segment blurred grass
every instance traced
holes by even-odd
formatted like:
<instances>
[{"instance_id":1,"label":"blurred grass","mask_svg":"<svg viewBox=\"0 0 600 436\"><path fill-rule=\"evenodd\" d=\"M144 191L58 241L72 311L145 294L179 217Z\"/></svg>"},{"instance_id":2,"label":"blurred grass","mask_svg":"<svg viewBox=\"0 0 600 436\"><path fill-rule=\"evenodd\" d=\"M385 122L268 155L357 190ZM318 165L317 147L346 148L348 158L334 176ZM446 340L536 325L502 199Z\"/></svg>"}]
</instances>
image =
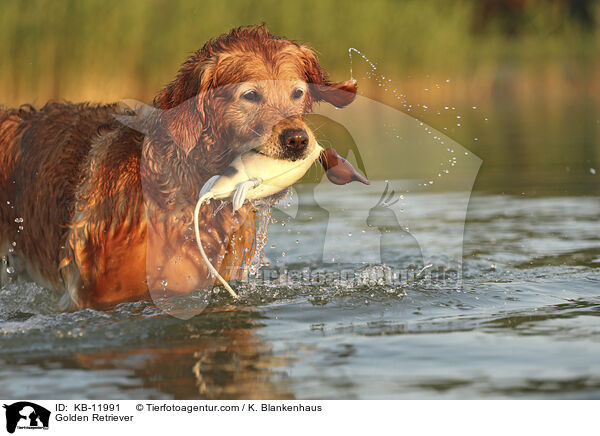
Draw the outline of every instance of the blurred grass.
<instances>
[{"instance_id":1,"label":"blurred grass","mask_svg":"<svg viewBox=\"0 0 600 436\"><path fill-rule=\"evenodd\" d=\"M542 187L552 193L599 193L600 185L590 169L600 167L600 4L592 0L374 0L367 2L333 1L282 2L278 0L245 1L145 0L1 0L0 13L0 104L14 106L27 102L39 105L51 99L58 100L111 102L131 97L148 103L162 86L172 79L182 61L208 39L241 25L266 23L272 33L312 45L319 52L321 62L335 81L350 78L349 47L355 47L376 63L380 73L393 80L391 86L404 95L411 114L459 142L485 160L475 188L504 192L540 194ZM359 80L360 90L366 95L407 110L391 93L371 80ZM396 171L390 164L370 169L372 177L396 177ZM385 151L390 163L403 158L403 149Z\"/></svg>"},{"instance_id":2,"label":"blurred grass","mask_svg":"<svg viewBox=\"0 0 600 436\"><path fill-rule=\"evenodd\" d=\"M356 47L378 63L387 76L400 78L406 88L420 89L427 78L452 77L458 85L452 89L457 95L492 92L493 84L507 76L516 77L522 88L535 87L545 80L553 86L548 92L578 93L599 90L598 79L600 32L595 24L585 24L570 14L565 0L526 1L517 12L500 11L487 18L479 0L409 0L405 1L377 0L366 2L330 1L284 2L271 0L249 3L237 0L213 2L146 0L62 0L2 0L0 8L0 103L10 105L33 101L39 104L49 99L110 101L128 97L147 101L174 76L178 66L190 52L202 46L206 40L237 26L265 22L273 33L311 44L320 52L322 63L334 77L347 77L349 73L348 47ZM593 23L600 21L600 8L596 2L589 4L587 12Z\"/></svg>"}]
</instances>

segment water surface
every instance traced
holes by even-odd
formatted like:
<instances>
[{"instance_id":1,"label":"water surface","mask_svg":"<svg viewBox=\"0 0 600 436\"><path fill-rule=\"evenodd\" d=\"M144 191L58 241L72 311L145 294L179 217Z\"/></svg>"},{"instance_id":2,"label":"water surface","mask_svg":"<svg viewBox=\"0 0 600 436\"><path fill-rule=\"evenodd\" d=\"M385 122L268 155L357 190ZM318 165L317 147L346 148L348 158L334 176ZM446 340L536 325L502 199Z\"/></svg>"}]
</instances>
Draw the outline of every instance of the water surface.
<instances>
[{"instance_id":1,"label":"water surface","mask_svg":"<svg viewBox=\"0 0 600 436\"><path fill-rule=\"evenodd\" d=\"M54 294L30 283L11 283L0 289L0 398L327 398L600 398L600 204L596 197L583 195L525 198L520 196L474 193L470 203L465 234L462 280L453 277L441 282L428 278L389 284L384 278L386 268L364 261L365 240L346 235L374 229L358 222L329 230L347 236L344 242L349 267L364 281L311 283L301 278L279 275L276 280L237 286L243 295L243 303L234 305L223 293L200 315L186 321L173 318L147 302L124 304L107 313L89 309L71 313L59 313ZM319 227L319 214L305 219L306 231L297 239L294 224L272 223L266 253L272 271L315 269L334 271L335 265L318 257L319 232L309 230ZM452 213L424 213L414 234L443 244L454 221ZM457 193L424 194L422 204L443 205L446 211L453 211L453 199L463 198ZM334 186L320 192L320 198L340 196ZM364 200L375 206L378 195Z\"/></svg>"}]
</instances>

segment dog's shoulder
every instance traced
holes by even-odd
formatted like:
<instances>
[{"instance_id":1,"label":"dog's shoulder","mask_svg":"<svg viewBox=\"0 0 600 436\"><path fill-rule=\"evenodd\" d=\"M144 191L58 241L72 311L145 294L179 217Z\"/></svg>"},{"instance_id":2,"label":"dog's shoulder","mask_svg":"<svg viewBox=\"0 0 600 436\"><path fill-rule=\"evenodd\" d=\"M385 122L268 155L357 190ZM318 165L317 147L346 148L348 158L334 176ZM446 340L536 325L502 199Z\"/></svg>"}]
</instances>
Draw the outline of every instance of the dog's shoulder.
<instances>
[{"instance_id":1,"label":"dog's shoulder","mask_svg":"<svg viewBox=\"0 0 600 436\"><path fill-rule=\"evenodd\" d=\"M125 198L127 203L140 201L137 197L141 188L140 173L140 164L144 134L126 126L112 118L105 123L99 126L92 140L90 150L84 164L85 179L79 188L79 200L87 198L86 204L94 196L99 204L114 201L119 198L121 204ZM111 212L107 210L107 215Z\"/></svg>"}]
</instances>

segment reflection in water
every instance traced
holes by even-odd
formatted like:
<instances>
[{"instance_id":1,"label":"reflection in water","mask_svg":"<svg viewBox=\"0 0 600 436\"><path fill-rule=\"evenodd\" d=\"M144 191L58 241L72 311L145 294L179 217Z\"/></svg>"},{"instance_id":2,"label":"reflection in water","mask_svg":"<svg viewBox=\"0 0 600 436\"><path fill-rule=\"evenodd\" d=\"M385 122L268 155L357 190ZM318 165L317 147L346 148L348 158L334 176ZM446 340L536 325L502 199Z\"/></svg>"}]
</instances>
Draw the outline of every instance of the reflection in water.
<instances>
[{"instance_id":1,"label":"reflection in water","mask_svg":"<svg viewBox=\"0 0 600 436\"><path fill-rule=\"evenodd\" d=\"M230 306L226 307L214 307L193 319L180 325L180 329L176 342L166 338L163 345L136 347L123 350L76 353L77 366L89 369L131 369L143 387L154 389L180 399L202 398L207 399L278 399L293 398L282 368L286 363L285 359L275 357L268 346L254 331L260 324L260 314L252 309Z\"/></svg>"},{"instance_id":2,"label":"reflection in water","mask_svg":"<svg viewBox=\"0 0 600 436\"><path fill-rule=\"evenodd\" d=\"M0 398L183 398L346 398L598 398L600 392L599 352L600 202L590 197L523 198L511 196L475 195L471 200L464 244L465 265L462 288L422 281L396 285L350 286L342 282L315 286L293 277L286 283L236 284L243 298L237 307L227 305L231 300L218 293L208 311L185 322L169 316L147 302L121 304L110 312L87 310L64 314L57 311L57 298L52 293L30 283L12 283L0 289ZM323 223L306 222L305 243L296 245L297 237L289 226L271 225L268 256L272 258L291 245L299 247L278 260L287 268L328 267L310 248L318 245L318 232L309 232ZM419 234L424 239L453 243L447 232L456 215L440 213L438 207L460 209L463 204L450 194L431 194L423 198ZM358 268L371 268L361 263L368 245L346 234L359 232L366 225L363 218L336 229ZM369 207L378 204L385 185L360 200ZM395 201L388 193L398 185L393 180L382 203ZM337 198L331 193L328 205Z\"/></svg>"},{"instance_id":3,"label":"reflection in water","mask_svg":"<svg viewBox=\"0 0 600 436\"><path fill-rule=\"evenodd\" d=\"M185 322L161 313L148 302L116 308L113 313L103 313L87 310L74 315L77 327L60 322L53 326L43 316L14 312L2 321L0 337L4 336L7 348L0 359L0 398L15 398L34 391L37 398L118 398L233 399L279 399L294 398L284 368L290 365L287 357L274 355L271 348L256 332L262 325L263 316L253 308L223 305L209 307L201 314ZM26 321L30 323L33 336L37 333L34 326L41 322L44 333L41 340L46 341L47 334L52 338L53 346L44 352L28 353L18 349L20 332L9 333L10 324L23 326ZM11 346L11 336L17 343Z\"/></svg>"}]
</instances>

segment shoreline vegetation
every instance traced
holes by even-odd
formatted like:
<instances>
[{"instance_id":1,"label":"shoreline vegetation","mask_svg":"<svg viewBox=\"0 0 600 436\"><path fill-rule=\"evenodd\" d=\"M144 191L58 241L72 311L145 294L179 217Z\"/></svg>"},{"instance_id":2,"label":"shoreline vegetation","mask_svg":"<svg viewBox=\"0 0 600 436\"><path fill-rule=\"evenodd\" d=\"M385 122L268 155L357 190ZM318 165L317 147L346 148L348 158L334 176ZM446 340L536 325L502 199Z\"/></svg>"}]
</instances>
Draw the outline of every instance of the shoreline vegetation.
<instances>
[{"instance_id":1,"label":"shoreline vegetation","mask_svg":"<svg viewBox=\"0 0 600 436\"><path fill-rule=\"evenodd\" d=\"M442 0L398 2L383 0L360 4L337 1L282 4L269 0L252 7L238 1L200 5L194 1L131 0L127 2L90 0L85 2L36 0L29 2L5 0L0 6L0 103L9 107L32 101L38 105L48 100L83 100L107 102L130 97L149 102L159 89L174 77L178 67L190 52L198 48L208 39L239 25L265 22L273 33L310 44L318 50L322 62L333 77L350 76L348 48L355 47L378 64L380 72L393 79L395 87L411 98L424 104L446 100L479 100L511 97L525 102L541 98L549 105L579 98L600 100L600 4L584 0L468 0L447 2ZM387 96L367 83L362 89L367 95L385 100ZM451 85L435 89L432 85L450 80Z\"/></svg>"},{"instance_id":2,"label":"shoreline vegetation","mask_svg":"<svg viewBox=\"0 0 600 436\"><path fill-rule=\"evenodd\" d=\"M317 49L321 63L335 81L351 77L349 49L354 47L377 65L377 73L391 80L388 87L363 78L367 70L359 55L353 55L352 75L359 79L359 93L401 110L444 133L484 160L476 188L523 193L599 192L595 174L600 167L600 2L589 0L423 0L355 2L337 1L297 3L266 0L252 6L240 0L213 2L150 0L90 0L34 1L4 0L0 5L0 105L12 107L27 103L39 106L50 100L87 101L105 103L131 99L150 103L157 92L174 77L181 63L207 40L240 25L265 23L272 33L308 44ZM391 161L404 158L402 149L388 151ZM508 189L507 170L514 188ZM380 167L381 177L391 176ZM553 180L551 188L533 187L548 184ZM391 89L405 97L397 99Z\"/></svg>"}]
</instances>

